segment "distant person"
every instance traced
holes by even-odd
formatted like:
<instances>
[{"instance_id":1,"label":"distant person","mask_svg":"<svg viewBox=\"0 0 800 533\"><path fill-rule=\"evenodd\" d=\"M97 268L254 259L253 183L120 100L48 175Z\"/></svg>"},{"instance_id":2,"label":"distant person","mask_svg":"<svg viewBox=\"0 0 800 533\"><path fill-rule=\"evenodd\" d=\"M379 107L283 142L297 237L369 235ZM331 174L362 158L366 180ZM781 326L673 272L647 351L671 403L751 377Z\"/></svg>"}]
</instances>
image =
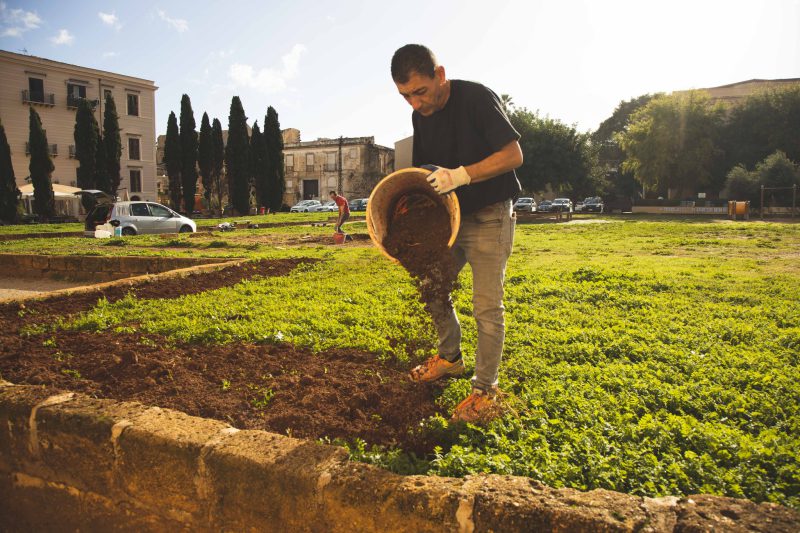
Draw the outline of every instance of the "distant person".
<instances>
[{"instance_id":1,"label":"distant person","mask_svg":"<svg viewBox=\"0 0 800 533\"><path fill-rule=\"evenodd\" d=\"M350 210L348 201L336 191L330 191L329 194L331 200L335 202L338 208L338 218L336 223L335 230L338 233L344 233L341 228L344 223L350 218ZM353 240L349 235L345 234L345 240Z\"/></svg>"},{"instance_id":2,"label":"distant person","mask_svg":"<svg viewBox=\"0 0 800 533\"><path fill-rule=\"evenodd\" d=\"M473 311L478 331L475 369L471 394L455 408L453 420L477 422L497 416L496 401L499 368L505 336L503 289L506 262L511 253L516 219L511 205L522 190L514 170L522 164L523 157L518 141L520 136L510 123L496 94L488 88L476 82L447 79L444 68L426 46L411 43L396 50L391 62L391 74L398 91L412 107L413 142L412 166L434 165L439 168L430 174L428 181L438 194L455 191L461 209L461 225L453 250L456 273L467 263L471 265L473 280ZM451 300L440 302L440 307L432 312L439 339L438 354L412 370L411 378L416 381L431 381L465 372L461 349L461 328Z\"/></svg>"}]
</instances>

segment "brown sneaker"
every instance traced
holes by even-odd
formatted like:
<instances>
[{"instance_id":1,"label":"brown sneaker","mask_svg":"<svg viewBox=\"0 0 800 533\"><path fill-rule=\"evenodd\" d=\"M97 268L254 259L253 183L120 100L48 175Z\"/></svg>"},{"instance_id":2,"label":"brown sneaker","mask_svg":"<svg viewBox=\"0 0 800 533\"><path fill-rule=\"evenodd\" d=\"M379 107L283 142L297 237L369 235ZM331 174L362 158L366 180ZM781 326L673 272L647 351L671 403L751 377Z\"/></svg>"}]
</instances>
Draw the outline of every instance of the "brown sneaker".
<instances>
[{"instance_id":1,"label":"brown sneaker","mask_svg":"<svg viewBox=\"0 0 800 533\"><path fill-rule=\"evenodd\" d=\"M462 357L452 363L442 358L437 354L411 370L410 377L412 381L417 381L428 382L437 380L444 377L459 375L465 373L465 368Z\"/></svg>"},{"instance_id":2,"label":"brown sneaker","mask_svg":"<svg viewBox=\"0 0 800 533\"><path fill-rule=\"evenodd\" d=\"M487 422L499 416L500 412L499 406L496 400L497 394L497 389L496 387L488 391L473 388L471 394L456 407L452 416L451 421L457 421L475 423Z\"/></svg>"}]
</instances>

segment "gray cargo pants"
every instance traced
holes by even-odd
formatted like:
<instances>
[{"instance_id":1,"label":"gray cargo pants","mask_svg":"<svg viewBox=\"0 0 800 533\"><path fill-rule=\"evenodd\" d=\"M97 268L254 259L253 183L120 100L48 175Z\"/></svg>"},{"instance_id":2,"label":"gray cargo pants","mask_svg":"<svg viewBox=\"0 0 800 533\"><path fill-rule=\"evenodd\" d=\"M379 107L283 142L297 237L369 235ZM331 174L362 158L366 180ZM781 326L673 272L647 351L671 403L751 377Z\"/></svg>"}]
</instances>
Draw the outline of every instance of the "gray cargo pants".
<instances>
[{"instance_id":1,"label":"gray cargo pants","mask_svg":"<svg viewBox=\"0 0 800 533\"><path fill-rule=\"evenodd\" d=\"M499 367L501 359L505 333L503 297L503 288L506 264L512 250L516 219L511 200L493 204L463 217L457 239L453 247L456 272L460 271L468 262L471 266L473 281L473 313L477 324L478 336L476 355L475 375L472 379L474 387L485 390L497 385ZM439 341L439 356L449 360L455 359L460 352L461 336L461 327L451 301L441 303L442 309L435 309L432 315L440 318L436 325Z\"/></svg>"}]
</instances>

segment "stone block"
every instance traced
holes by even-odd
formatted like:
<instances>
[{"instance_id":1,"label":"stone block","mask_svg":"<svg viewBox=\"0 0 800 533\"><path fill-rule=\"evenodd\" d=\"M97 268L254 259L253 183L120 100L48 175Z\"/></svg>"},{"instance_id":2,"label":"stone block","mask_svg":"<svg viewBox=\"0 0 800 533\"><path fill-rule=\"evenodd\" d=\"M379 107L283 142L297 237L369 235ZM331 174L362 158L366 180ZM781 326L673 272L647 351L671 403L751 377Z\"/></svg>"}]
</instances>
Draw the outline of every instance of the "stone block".
<instances>
[{"instance_id":1,"label":"stone block","mask_svg":"<svg viewBox=\"0 0 800 533\"><path fill-rule=\"evenodd\" d=\"M330 481L325 485L323 493L325 530L341 532L356 531L411 531L416 532L469 531L472 523L471 506L465 511L465 504L471 501L462 489L463 480L452 478L430 476L401 476L370 465L352 462L330 471Z\"/></svg>"},{"instance_id":2,"label":"stone block","mask_svg":"<svg viewBox=\"0 0 800 533\"><path fill-rule=\"evenodd\" d=\"M41 387L9 385L7 381L0 388L0 471L8 472L21 468L22 464L34 461L31 451L30 417L34 407L54 395L53 391Z\"/></svg>"},{"instance_id":3,"label":"stone block","mask_svg":"<svg viewBox=\"0 0 800 533\"><path fill-rule=\"evenodd\" d=\"M203 488L198 483L199 459L204 446L213 440L222 438L230 427L222 422L191 416L167 409L151 408L136 419L134 424L124 430L117 440L117 466L118 480L128 495L150 508L157 508L167 515L180 520L188 520L189 516L204 516L207 512L206 503L198 492Z\"/></svg>"},{"instance_id":4,"label":"stone block","mask_svg":"<svg viewBox=\"0 0 800 533\"><path fill-rule=\"evenodd\" d=\"M70 401L40 408L37 413L36 420L40 467L35 470L47 479L64 483L84 491L90 491L106 495L122 493L115 482L116 443L120 434L146 413L149 408L138 403L93 399L79 394Z\"/></svg>"},{"instance_id":5,"label":"stone block","mask_svg":"<svg viewBox=\"0 0 800 533\"><path fill-rule=\"evenodd\" d=\"M206 476L216 503L210 512L214 523L232 530L301 531L330 531L330 524L325 523L321 494L331 469L347 460L347 452L341 448L304 441L261 431L240 431L224 440L209 450L204 460Z\"/></svg>"}]
</instances>

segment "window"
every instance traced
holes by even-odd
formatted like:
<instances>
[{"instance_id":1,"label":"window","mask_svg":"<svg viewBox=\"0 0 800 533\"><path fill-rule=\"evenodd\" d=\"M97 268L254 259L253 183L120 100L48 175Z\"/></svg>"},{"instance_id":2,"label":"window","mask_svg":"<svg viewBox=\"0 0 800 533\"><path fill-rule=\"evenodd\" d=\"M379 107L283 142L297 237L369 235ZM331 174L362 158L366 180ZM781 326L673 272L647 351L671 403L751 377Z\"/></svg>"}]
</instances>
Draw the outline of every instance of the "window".
<instances>
[{"instance_id":1,"label":"window","mask_svg":"<svg viewBox=\"0 0 800 533\"><path fill-rule=\"evenodd\" d=\"M351 148L349 152L349 157L352 158L357 158L358 156L358 149L356 148Z\"/></svg>"},{"instance_id":2,"label":"window","mask_svg":"<svg viewBox=\"0 0 800 533\"><path fill-rule=\"evenodd\" d=\"M336 153L330 152L332 153L326 153L325 171L335 171L337 167L336 162Z\"/></svg>"},{"instance_id":3,"label":"window","mask_svg":"<svg viewBox=\"0 0 800 533\"><path fill-rule=\"evenodd\" d=\"M149 206L152 216L157 217L172 217L172 212L163 206L156 204L150 203Z\"/></svg>"},{"instance_id":4,"label":"window","mask_svg":"<svg viewBox=\"0 0 800 533\"><path fill-rule=\"evenodd\" d=\"M148 209L147 204L143 203L134 203L130 205L131 212L131 216L150 216ZM135 171L131 171L132 173Z\"/></svg>"},{"instance_id":5,"label":"window","mask_svg":"<svg viewBox=\"0 0 800 533\"><path fill-rule=\"evenodd\" d=\"M29 78L29 100L36 102L44 102L44 90L43 79L37 78Z\"/></svg>"},{"instance_id":6,"label":"window","mask_svg":"<svg viewBox=\"0 0 800 533\"><path fill-rule=\"evenodd\" d=\"M139 116L139 96L136 94L127 94L127 114L131 116Z\"/></svg>"},{"instance_id":7,"label":"window","mask_svg":"<svg viewBox=\"0 0 800 533\"><path fill-rule=\"evenodd\" d=\"M130 192L142 192L141 174L141 170L136 169L136 170L131 169L129 174L130 176Z\"/></svg>"},{"instance_id":8,"label":"window","mask_svg":"<svg viewBox=\"0 0 800 533\"><path fill-rule=\"evenodd\" d=\"M129 148L128 159L131 160L141 160L140 147L140 138L128 138L128 150Z\"/></svg>"},{"instance_id":9,"label":"window","mask_svg":"<svg viewBox=\"0 0 800 533\"><path fill-rule=\"evenodd\" d=\"M306 156L306 169L309 170L313 170L314 164L314 154L312 153L307 153Z\"/></svg>"},{"instance_id":10,"label":"window","mask_svg":"<svg viewBox=\"0 0 800 533\"><path fill-rule=\"evenodd\" d=\"M285 168L290 171L293 170L294 164L294 159L293 154L289 154L285 155Z\"/></svg>"},{"instance_id":11,"label":"window","mask_svg":"<svg viewBox=\"0 0 800 533\"><path fill-rule=\"evenodd\" d=\"M86 87L87 86L69 83L67 85L67 107L77 107L79 99L86 99Z\"/></svg>"}]
</instances>

